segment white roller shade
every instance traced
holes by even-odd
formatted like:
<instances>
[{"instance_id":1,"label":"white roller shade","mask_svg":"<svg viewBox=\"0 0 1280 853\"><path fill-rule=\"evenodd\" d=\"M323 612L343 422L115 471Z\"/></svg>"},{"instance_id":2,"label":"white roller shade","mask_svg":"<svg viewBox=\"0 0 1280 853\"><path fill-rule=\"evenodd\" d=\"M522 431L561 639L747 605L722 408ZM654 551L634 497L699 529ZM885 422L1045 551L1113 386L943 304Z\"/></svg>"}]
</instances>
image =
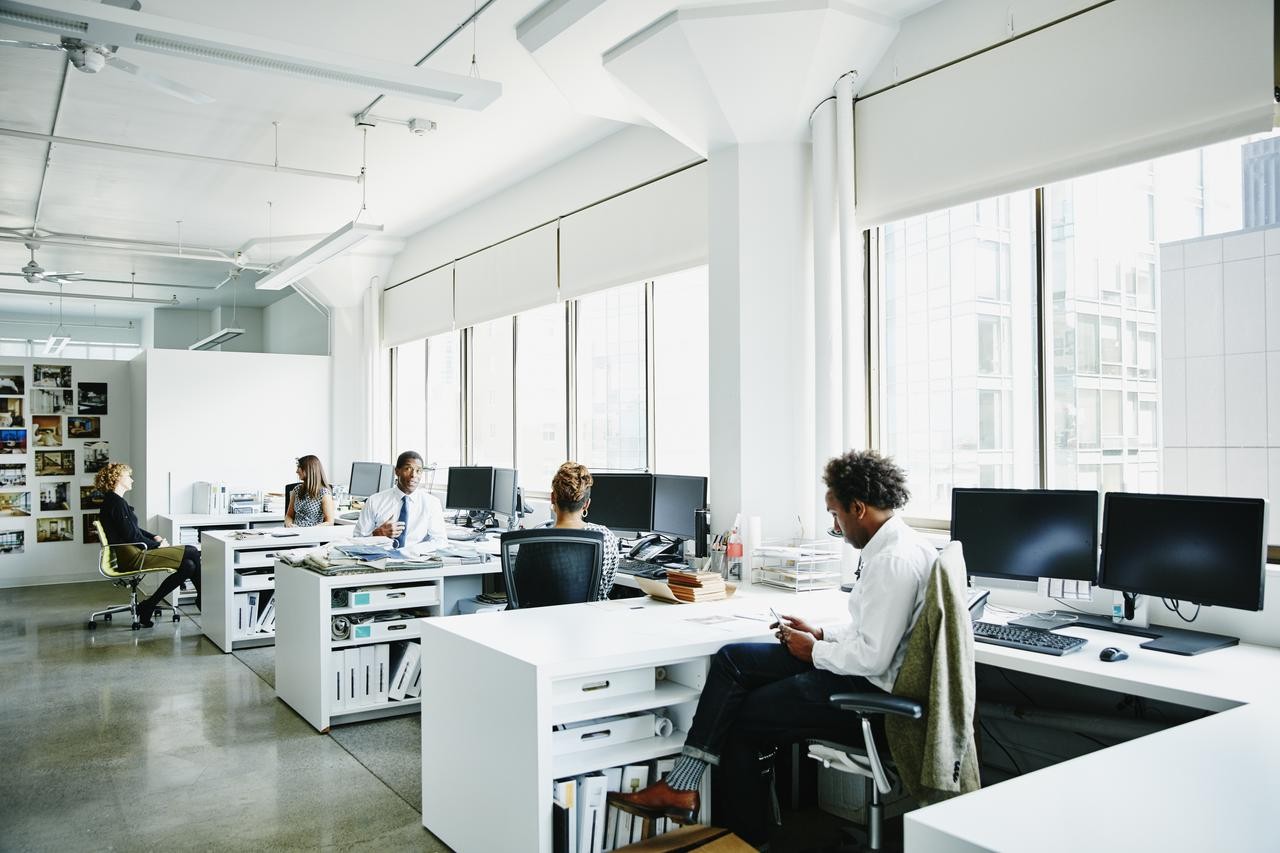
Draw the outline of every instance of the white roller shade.
<instances>
[{"instance_id":1,"label":"white roller shade","mask_svg":"<svg viewBox=\"0 0 1280 853\"><path fill-rule=\"evenodd\" d=\"M706 164L695 166L598 204L561 220L561 291L565 298L708 263L708 192Z\"/></svg>"},{"instance_id":2,"label":"white roller shade","mask_svg":"<svg viewBox=\"0 0 1280 853\"><path fill-rule=\"evenodd\" d=\"M453 266L449 265L433 271L383 292L382 309L382 335L384 348L424 338L450 330L453 326Z\"/></svg>"},{"instance_id":3,"label":"white roller shade","mask_svg":"<svg viewBox=\"0 0 1280 853\"><path fill-rule=\"evenodd\" d=\"M548 224L456 261L456 296L457 324L459 328L517 313L554 302L556 297L557 253L555 224Z\"/></svg>"},{"instance_id":4,"label":"white roller shade","mask_svg":"<svg viewBox=\"0 0 1280 853\"><path fill-rule=\"evenodd\" d=\"M1273 118L1272 0L1119 0L858 102L855 107L857 217L862 228L1272 128Z\"/></svg>"}]
</instances>

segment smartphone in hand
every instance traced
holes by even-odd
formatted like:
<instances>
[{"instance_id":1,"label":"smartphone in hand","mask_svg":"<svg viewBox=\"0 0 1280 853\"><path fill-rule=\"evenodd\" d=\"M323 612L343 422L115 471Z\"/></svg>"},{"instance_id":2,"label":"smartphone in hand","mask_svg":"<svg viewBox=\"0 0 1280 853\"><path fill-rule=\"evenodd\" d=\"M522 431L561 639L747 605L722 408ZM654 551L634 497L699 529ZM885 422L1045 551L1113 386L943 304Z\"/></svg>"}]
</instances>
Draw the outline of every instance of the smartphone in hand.
<instances>
[{"instance_id":1,"label":"smartphone in hand","mask_svg":"<svg viewBox=\"0 0 1280 853\"><path fill-rule=\"evenodd\" d=\"M777 635L780 642L785 642L784 638L787 627L780 616L771 605L769 609L778 627L778 631Z\"/></svg>"}]
</instances>

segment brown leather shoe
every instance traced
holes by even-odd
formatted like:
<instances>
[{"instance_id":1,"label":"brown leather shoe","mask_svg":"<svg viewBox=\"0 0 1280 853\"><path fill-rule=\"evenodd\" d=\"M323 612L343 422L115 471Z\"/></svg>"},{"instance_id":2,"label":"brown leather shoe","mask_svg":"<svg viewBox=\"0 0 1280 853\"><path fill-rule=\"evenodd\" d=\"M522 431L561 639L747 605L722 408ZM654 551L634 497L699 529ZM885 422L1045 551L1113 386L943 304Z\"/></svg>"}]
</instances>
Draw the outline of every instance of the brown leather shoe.
<instances>
[{"instance_id":1,"label":"brown leather shoe","mask_svg":"<svg viewBox=\"0 0 1280 853\"><path fill-rule=\"evenodd\" d=\"M667 817L678 823L690 824L695 822L699 811L700 799L698 790L686 791L675 791L664 781L659 781L633 793L610 792L607 799L609 803L626 811L648 817L658 815Z\"/></svg>"}]
</instances>

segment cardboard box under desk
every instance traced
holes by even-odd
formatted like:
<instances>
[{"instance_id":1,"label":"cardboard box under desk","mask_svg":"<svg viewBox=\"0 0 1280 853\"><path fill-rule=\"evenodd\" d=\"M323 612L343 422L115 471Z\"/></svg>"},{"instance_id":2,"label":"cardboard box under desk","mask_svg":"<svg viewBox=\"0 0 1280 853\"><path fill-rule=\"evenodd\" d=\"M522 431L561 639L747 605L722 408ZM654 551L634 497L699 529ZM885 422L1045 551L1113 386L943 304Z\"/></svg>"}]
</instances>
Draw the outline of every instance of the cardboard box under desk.
<instances>
[{"instance_id":1,"label":"cardboard box under desk","mask_svg":"<svg viewBox=\"0 0 1280 853\"><path fill-rule=\"evenodd\" d=\"M734 833L718 827L696 825L679 828L656 837L616 849L636 853L676 853L680 851L697 850L703 853L755 853L755 848L745 842Z\"/></svg>"}]
</instances>

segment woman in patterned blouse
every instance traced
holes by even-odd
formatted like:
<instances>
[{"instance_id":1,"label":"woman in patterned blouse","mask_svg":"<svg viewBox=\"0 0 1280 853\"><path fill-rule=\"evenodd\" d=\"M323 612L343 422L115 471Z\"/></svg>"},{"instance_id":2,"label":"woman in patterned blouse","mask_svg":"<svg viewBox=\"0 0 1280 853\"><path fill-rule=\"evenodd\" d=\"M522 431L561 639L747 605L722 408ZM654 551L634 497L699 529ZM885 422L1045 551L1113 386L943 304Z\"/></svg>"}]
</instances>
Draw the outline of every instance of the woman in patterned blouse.
<instances>
[{"instance_id":1,"label":"woman in patterned blouse","mask_svg":"<svg viewBox=\"0 0 1280 853\"><path fill-rule=\"evenodd\" d=\"M588 514L593 477L585 466L570 460L562 464L552 479L552 508L555 518L554 527L559 528L592 530L601 532L604 537L603 569L600 600L606 599L613 585L619 557L617 537L608 527L584 521Z\"/></svg>"},{"instance_id":2,"label":"woman in patterned blouse","mask_svg":"<svg viewBox=\"0 0 1280 853\"><path fill-rule=\"evenodd\" d=\"M284 521L285 526L309 527L324 524L333 524L335 516L335 504L320 461L315 455L307 455L297 459L297 475L301 483L293 489L289 498Z\"/></svg>"}]
</instances>

